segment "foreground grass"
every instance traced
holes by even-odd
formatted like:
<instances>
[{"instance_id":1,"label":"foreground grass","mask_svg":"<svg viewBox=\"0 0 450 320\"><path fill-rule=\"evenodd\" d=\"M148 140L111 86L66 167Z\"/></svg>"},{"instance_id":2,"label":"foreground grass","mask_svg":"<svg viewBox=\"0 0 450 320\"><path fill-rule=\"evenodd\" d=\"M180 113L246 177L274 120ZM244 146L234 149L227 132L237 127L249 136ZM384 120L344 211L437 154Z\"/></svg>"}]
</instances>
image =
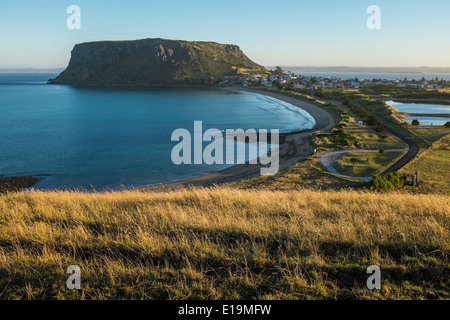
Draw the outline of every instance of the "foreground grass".
<instances>
[{"instance_id":1,"label":"foreground grass","mask_svg":"<svg viewBox=\"0 0 450 320\"><path fill-rule=\"evenodd\" d=\"M61 192L24 192L0 196L0 298L5 299L115 299L120 298L151 299L391 299L450 298L449 268L450 246L450 212L449 197L441 195L380 194L351 191L251 191L224 188L208 190L185 190L167 193L145 193L136 191L96 194ZM365 288L367 267L373 264L380 265L382 272L382 290L371 292ZM76 292L65 289L67 267L74 264L82 269L82 289Z\"/></svg>"}]
</instances>

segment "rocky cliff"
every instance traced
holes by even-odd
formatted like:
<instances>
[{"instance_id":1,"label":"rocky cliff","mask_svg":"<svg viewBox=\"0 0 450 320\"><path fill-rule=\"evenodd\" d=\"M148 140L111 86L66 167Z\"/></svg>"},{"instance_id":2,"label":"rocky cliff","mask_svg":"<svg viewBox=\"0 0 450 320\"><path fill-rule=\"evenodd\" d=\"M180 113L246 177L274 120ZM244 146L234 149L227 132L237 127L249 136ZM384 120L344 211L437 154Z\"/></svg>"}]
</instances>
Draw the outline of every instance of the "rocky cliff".
<instances>
[{"instance_id":1,"label":"rocky cliff","mask_svg":"<svg viewBox=\"0 0 450 320\"><path fill-rule=\"evenodd\" d=\"M218 81L225 76L246 75L260 75L267 74L268 70L252 61L235 45L227 45L210 42L196 42L159 39L145 39L132 41L106 41L77 44L72 51L71 59L67 69L49 83L60 84L107 85L146 85L192 83L201 83Z\"/></svg>"}]
</instances>

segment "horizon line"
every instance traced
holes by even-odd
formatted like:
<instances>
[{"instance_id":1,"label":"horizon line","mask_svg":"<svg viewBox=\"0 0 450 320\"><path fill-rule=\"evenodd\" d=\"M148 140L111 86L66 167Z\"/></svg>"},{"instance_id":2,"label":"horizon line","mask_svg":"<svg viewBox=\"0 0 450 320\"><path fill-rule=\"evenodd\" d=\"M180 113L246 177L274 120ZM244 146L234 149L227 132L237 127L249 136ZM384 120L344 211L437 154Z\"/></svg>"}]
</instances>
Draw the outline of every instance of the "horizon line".
<instances>
[{"instance_id":1,"label":"horizon line","mask_svg":"<svg viewBox=\"0 0 450 320\"><path fill-rule=\"evenodd\" d=\"M450 73L450 67L441 67L419 66L410 66L406 67L396 66L365 66L331 65L326 65L322 66L318 65L287 65L279 64L277 65L263 65L264 67L269 68L274 68L278 66L282 68L294 68L317 69L321 69L321 71L327 72L323 69L348 69L354 72L359 72L354 69L366 69L370 70L383 69L399 69L398 72L390 71L380 73L398 73L405 72L405 70L429 69L434 70L435 73ZM4 68L0 68L0 73L8 73L8 71L22 71L38 73L46 73L43 71L49 71L60 72L68 68L66 67L46 67L42 68L30 67L22 67ZM331 70L334 72L347 72L343 71ZM443 72L437 72L440 68ZM315 72L310 70L304 72ZM361 72L368 72L366 71L358 71ZM419 73L425 73L423 72L416 72Z\"/></svg>"}]
</instances>

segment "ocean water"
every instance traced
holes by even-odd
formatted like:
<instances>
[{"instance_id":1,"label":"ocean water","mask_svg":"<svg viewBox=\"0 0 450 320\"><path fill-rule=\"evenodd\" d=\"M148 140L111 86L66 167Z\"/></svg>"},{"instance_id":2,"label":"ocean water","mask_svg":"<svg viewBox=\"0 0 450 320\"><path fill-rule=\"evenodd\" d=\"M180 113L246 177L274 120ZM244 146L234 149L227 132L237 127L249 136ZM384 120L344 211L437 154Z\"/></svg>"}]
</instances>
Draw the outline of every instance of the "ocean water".
<instances>
[{"instance_id":1,"label":"ocean water","mask_svg":"<svg viewBox=\"0 0 450 320\"><path fill-rule=\"evenodd\" d=\"M163 183L191 177L224 169L230 165L174 165L171 160L171 150L178 143L171 141L172 132L179 128L187 129L193 134L194 121L203 121L203 131L212 128L223 129L278 129L282 132L314 128L315 120L306 112L285 102L258 94L219 90L178 88L93 88L44 84L56 74L0 74L0 176L23 176L32 175L41 179L34 187L41 189L66 189L79 188L100 190Z\"/></svg>"},{"instance_id":2,"label":"ocean water","mask_svg":"<svg viewBox=\"0 0 450 320\"><path fill-rule=\"evenodd\" d=\"M417 103L406 103L391 101L386 101L387 104L395 108L401 112L412 113L435 114L450 114L450 105L429 104ZM406 119L410 122L415 119L419 120L419 123L425 125L443 125L450 120L450 118L438 117L409 116L406 117Z\"/></svg>"}]
</instances>

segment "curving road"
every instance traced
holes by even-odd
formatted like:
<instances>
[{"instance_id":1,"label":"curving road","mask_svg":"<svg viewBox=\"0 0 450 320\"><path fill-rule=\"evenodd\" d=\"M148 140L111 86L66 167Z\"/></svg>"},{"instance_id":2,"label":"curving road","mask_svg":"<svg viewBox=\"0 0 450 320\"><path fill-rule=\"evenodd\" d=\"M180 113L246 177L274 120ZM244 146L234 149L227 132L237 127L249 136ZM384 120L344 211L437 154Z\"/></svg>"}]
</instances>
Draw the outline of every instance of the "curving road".
<instances>
[{"instance_id":1,"label":"curving road","mask_svg":"<svg viewBox=\"0 0 450 320\"><path fill-rule=\"evenodd\" d=\"M407 153L401 158L396 162L380 174L382 175L391 172L395 172L399 170L411 161L418 153L420 149L419 145L408 138L404 136L389 128L385 127L386 131L390 133L399 138L406 143L407 143L409 148Z\"/></svg>"},{"instance_id":2,"label":"curving road","mask_svg":"<svg viewBox=\"0 0 450 320\"><path fill-rule=\"evenodd\" d=\"M328 171L345 178L357 179L369 182L372 180L372 177L363 177L349 176L338 172L334 167L336 160L343 155L347 153L365 153L374 152L378 153L380 150L369 150L354 149L350 150L345 150L326 152L321 154L318 158L321 163ZM410 149L389 149L384 152L404 151L408 151Z\"/></svg>"},{"instance_id":3,"label":"curving road","mask_svg":"<svg viewBox=\"0 0 450 320\"><path fill-rule=\"evenodd\" d=\"M379 175L383 175L391 172L395 172L399 170L411 161L416 156L420 149L418 145L410 139L404 136L389 128L385 128L387 132L388 132L399 138L403 141L408 144L409 149L395 149L385 150L386 152L399 151L407 151L407 153ZM344 154L351 152L380 152L377 150L365 150L358 149L354 150L346 150L327 152L322 154L318 157L321 163L328 171L343 177L362 180L369 183L372 179L372 177L359 177L344 175L340 173L334 168L334 164L337 158L338 158Z\"/></svg>"}]
</instances>

